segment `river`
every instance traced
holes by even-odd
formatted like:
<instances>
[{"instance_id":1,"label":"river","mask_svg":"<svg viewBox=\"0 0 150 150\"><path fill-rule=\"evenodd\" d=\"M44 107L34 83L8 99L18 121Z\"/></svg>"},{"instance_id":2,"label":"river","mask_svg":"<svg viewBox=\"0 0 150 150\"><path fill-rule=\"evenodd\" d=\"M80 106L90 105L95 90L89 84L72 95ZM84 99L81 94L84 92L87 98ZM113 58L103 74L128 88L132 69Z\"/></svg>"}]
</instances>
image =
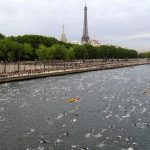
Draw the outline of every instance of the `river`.
<instances>
[{"instance_id":1,"label":"river","mask_svg":"<svg viewBox=\"0 0 150 150\"><path fill-rule=\"evenodd\" d=\"M40 79L18 82L6 83L0 85L0 150L98 150L96 149L105 150L150 150L150 65L141 66L99 71L77 74L55 77L51 77ZM70 103L66 103L66 100L72 97L77 97L81 100Z\"/></svg>"}]
</instances>

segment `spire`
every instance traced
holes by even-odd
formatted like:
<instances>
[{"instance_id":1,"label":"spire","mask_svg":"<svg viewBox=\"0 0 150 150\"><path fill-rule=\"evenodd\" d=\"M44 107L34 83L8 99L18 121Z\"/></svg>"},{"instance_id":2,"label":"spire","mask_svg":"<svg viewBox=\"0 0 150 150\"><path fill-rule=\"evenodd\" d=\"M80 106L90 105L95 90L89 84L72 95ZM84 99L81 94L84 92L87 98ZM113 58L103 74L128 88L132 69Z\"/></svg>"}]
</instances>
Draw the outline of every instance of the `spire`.
<instances>
[{"instance_id":1,"label":"spire","mask_svg":"<svg viewBox=\"0 0 150 150\"><path fill-rule=\"evenodd\" d=\"M86 0L85 1L85 8L86 6Z\"/></svg>"},{"instance_id":2,"label":"spire","mask_svg":"<svg viewBox=\"0 0 150 150\"><path fill-rule=\"evenodd\" d=\"M60 41L61 41L66 43L67 41L64 29L64 24L62 27L62 32Z\"/></svg>"},{"instance_id":3,"label":"spire","mask_svg":"<svg viewBox=\"0 0 150 150\"><path fill-rule=\"evenodd\" d=\"M63 26L63 35L64 33L64 24Z\"/></svg>"},{"instance_id":4,"label":"spire","mask_svg":"<svg viewBox=\"0 0 150 150\"><path fill-rule=\"evenodd\" d=\"M85 3L84 12L84 22L83 29L83 33L82 40L81 38L82 43L87 44L88 44L90 40L88 32L88 25L87 12L87 7Z\"/></svg>"}]
</instances>

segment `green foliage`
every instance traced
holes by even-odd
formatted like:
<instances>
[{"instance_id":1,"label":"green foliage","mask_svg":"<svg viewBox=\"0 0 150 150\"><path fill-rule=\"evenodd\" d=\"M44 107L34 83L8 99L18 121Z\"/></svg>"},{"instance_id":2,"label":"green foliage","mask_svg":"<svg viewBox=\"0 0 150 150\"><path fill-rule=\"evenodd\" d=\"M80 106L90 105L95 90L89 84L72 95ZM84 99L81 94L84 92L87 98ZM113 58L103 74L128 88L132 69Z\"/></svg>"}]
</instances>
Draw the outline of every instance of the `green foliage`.
<instances>
[{"instance_id":1,"label":"green foliage","mask_svg":"<svg viewBox=\"0 0 150 150\"><path fill-rule=\"evenodd\" d=\"M41 44L37 50L36 49L36 54L40 60L43 60L47 58L47 54L48 48L46 46L42 45Z\"/></svg>"},{"instance_id":2,"label":"green foliage","mask_svg":"<svg viewBox=\"0 0 150 150\"><path fill-rule=\"evenodd\" d=\"M5 38L5 39L0 40L0 59L4 61L15 61L19 59L19 55L21 54L22 45L16 42L12 41L9 39Z\"/></svg>"},{"instance_id":3,"label":"green foliage","mask_svg":"<svg viewBox=\"0 0 150 150\"><path fill-rule=\"evenodd\" d=\"M46 46L47 47L49 47L56 43L60 42L59 41L52 37L49 37L37 35L25 35L21 36L13 37L14 36L8 37L12 40L18 42L22 44L26 43L31 45L34 49L36 49L40 46L38 45L42 45L42 44Z\"/></svg>"},{"instance_id":4,"label":"green foliage","mask_svg":"<svg viewBox=\"0 0 150 150\"><path fill-rule=\"evenodd\" d=\"M4 35L0 33L0 39L2 39L6 37Z\"/></svg>"},{"instance_id":5,"label":"green foliage","mask_svg":"<svg viewBox=\"0 0 150 150\"><path fill-rule=\"evenodd\" d=\"M139 56L141 58L150 58L150 52L142 52L144 53L140 53Z\"/></svg>"},{"instance_id":6,"label":"green foliage","mask_svg":"<svg viewBox=\"0 0 150 150\"><path fill-rule=\"evenodd\" d=\"M64 59L68 61L71 60L73 60L75 57L74 49L71 47L70 48L66 50L65 56Z\"/></svg>"},{"instance_id":7,"label":"green foliage","mask_svg":"<svg viewBox=\"0 0 150 150\"><path fill-rule=\"evenodd\" d=\"M106 45L103 45L98 48L99 52L99 58L104 58L102 59L106 58L109 58L109 54L111 47ZM112 55L112 57L113 57L113 56Z\"/></svg>"},{"instance_id":8,"label":"green foliage","mask_svg":"<svg viewBox=\"0 0 150 150\"><path fill-rule=\"evenodd\" d=\"M24 60L31 60L34 52L32 46L29 44L25 44L27 43L23 44L22 43L22 48L21 55L22 55L21 59Z\"/></svg>"},{"instance_id":9,"label":"green foliage","mask_svg":"<svg viewBox=\"0 0 150 150\"><path fill-rule=\"evenodd\" d=\"M55 38L37 35L26 35L14 37L15 36L7 37L3 36L5 35L0 34L0 60L7 61L29 60L37 60L35 59L44 60L67 60L65 61L76 59L106 59L113 58L117 59L128 58L135 58L139 57L137 51L129 49L118 47L111 45L102 45L98 47L94 47L91 45L78 45L67 43L61 42L55 39ZM150 57L150 53L140 53L140 55L139 55L141 58Z\"/></svg>"},{"instance_id":10,"label":"green foliage","mask_svg":"<svg viewBox=\"0 0 150 150\"><path fill-rule=\"evenodd\" d=\"M57 60L61 60L65 59L65 54L67 50L67 48L63 45L58 44L54 44L51 48L53 49L53 58L51 59Z\"/></svg>"},{"instance_id":11,"label":"green foliage","mask_svg":"<svg viewBox=\"0 0 150 150\"><path fill-rule=\"evenodd\" d=\"M85 45L76 45L72 48L74 49L75 57L77 59L86 59L88 57L88 53L86 48Z\"/></svg>"},{"instance_id":12,"label":"green foliage","mask_svg":"<svg viewBox=\"0 0 150 150\"><path fill-rule=\"evenodd\" d=\"M32 56L31 58L33 51L33 49L31 45L29 44L21 44L17 42L13 41L8 38L6 38L1 40L0 41L0 59L4 61L11 61L26 60L31 60Z\"/></svg>"},{"instance_id":13,"label":"green foliage","mask_svg":"<svg viewBox=\"0 0 150 150\"><path fill-rule=\"evenodd\" d=\"M49 47L43 46L45 45L40 45L38 49L37 48L36 53L38 57L38 59L42 60L46 60L44 59L49 60L70 60L74 58L74 53L73 48L69 48L67 49L64 45L58 44L54 44L53 46Z\"/></svg>"},{"instance_id":14,"label":"green foliage","mask_svg":"<svg viewBox=\"0 0 150 150\"><path fill-rule=\"evenodd\" d=\"M118 47L111 45L112 46L105 45L103 45L98 48L99 52L99 58L108 58L106 59L111 58L119 59L128 58L137 58L138 56L138 55L137 51L124 48Z\"/></svg>"},{"instance_id":15,"label":"green foliage","mask_svg":"<svg viewBox=\"0 0 150 150\"><path fill-rule=\"evenodd\" d=\"M90 59L94 59L98 58L97 53L98 55L98 52L96 48L91 45L87 45L89 44L83 46L86 48L86 58Z\"/></svg>"}]
</instances>

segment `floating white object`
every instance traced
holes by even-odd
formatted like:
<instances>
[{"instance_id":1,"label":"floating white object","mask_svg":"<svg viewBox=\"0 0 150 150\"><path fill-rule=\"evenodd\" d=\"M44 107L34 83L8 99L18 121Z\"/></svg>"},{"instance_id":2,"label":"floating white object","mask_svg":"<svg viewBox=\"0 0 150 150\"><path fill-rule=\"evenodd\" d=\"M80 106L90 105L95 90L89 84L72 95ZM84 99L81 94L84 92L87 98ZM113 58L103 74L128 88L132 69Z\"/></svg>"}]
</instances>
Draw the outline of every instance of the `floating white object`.
<instances>
[{"instance_id":1,"label":"floating white object","mask_svg":"<svg viewBox=\"0 0 150 150\"><path fill-rule=\"evenodd\" d=\"M101 143L96 146L100 148L105 147L105 144L104 143Z\"/></svg>"},{"instance_id":2,"label":"floating white object","mask_svg":"<svg viewBox=\"0 0 150 150\"><path fill-rule=\"evenodd\" d=\"M126 150L135 150L133 148L129 148Z\"/></svg>"}]
</instances>

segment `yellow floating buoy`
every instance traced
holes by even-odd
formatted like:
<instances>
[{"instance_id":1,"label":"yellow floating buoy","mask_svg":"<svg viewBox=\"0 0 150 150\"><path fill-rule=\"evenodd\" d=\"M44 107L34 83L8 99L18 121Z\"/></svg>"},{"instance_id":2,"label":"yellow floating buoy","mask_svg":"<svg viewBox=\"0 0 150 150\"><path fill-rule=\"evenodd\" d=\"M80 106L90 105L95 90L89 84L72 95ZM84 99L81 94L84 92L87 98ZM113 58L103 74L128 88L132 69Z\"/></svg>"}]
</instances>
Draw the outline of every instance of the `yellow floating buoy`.
<instances>
[{"instance_id":1,"label":"yellow floating buoy","mask_svg":"<svg viewBox=\"0 0 150 150\"><path fill-rule=\"evenodd\" d=\"M68 103L72 103L80 100L80 98L70 98L64 102Z\"/></svg>"}]
</instances>

